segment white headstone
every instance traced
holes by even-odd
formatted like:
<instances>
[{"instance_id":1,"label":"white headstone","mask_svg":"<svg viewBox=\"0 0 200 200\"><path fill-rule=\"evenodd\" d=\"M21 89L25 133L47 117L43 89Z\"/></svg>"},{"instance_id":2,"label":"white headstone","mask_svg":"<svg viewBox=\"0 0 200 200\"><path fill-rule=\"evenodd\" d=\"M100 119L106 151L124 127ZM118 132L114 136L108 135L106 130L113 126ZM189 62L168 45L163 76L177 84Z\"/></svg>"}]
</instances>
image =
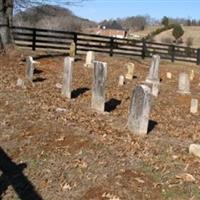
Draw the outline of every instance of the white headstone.
<instances>
[{"instance_id":1,"label":"white headstone","mask_svg":"<svg viewBox=\"0 0 200 200\"><path fill-rule=\"evenodd\" d=\"M168 79L172 79L172 73L168 72L167 73L166 75Z\"/></svg>"},{"instance_id":2,"label":"white headstone","mask_svg":"<svg viewBox=\"0 0 200 200\"><path fill-rule=\"evenodd\" d=\"M200 144L191 144L189 147L189 153L194 155L200 158Z\"/></svg>"},{"instance_id":3,"label":"white headstone","mask_svg":"<svg viewBox=\"0 0 200 200\"><path fill-rule=\"evenodd\" d=\"M157 82L158 83L160 82L159 73L160 57L159 55L153 55L151 65L149 71L149 73L146 79L146 82L149 83Z\"/></svg>"},{"instance_id":4,"label":"white headstone","mask_svg":"<svg viewBox=\"0 0 200 200\"><path fill-rule=\"evenodd\" d=\"M28 80L32 82L33 81L34 67L34 62L32 57L30 56L28 56L26 60L27 65L26 69L25 76Z\"/></svg>"},{"instance_id":5,"label":"white headstone","mask_svg":"<svg viewBox=\"0 0 200 200\"><path fill-rule=\"evenodd\" d=\"M118 84L119 86L123 86L125 83L125 79L123 75L121 75L119 76L119 80Z\"/></svg>"},{"instance_id":6,"label":"white headstone","mask_svg":"<svg viewBox=\"0 0 200 200\"><path fill-rule=\"evenodd\" d=\"M184 73L180 73L179 76L178 88L178 92L184 94L190 94L190 83L188 74L183 72Z\"/></svg>"},{"instance_id":7,"label":"white headstone","mask_svg":"<svg viewBox=\"0 0 200 200\"><path fill-rule=\"evenodd\" d=\"M190 73L190 80L192 81L194 78L195 77L194 70L191 70Z\"/></svg>"},{"instance_id":8,"label":"white headstone","mask_svg":"<svg viewBox=\"0 0 200 200\"><path fill-rule=\"evenodd\" d=\"M156 83L152 83L152 90L151 91L153 96L158 97L159 92L159 88L160 84L155 82Z\"/></svg>"},{"instance_id":9,"label":"white headstone","mask_svg":"<svg viewBox=\"0 0 200 200\"><path fill-rule=\"evenodd\" d=\"M126 66L128 71L125 77L127 78L125 79L132 80L133 78L135 66L133 63L130 63L126 64Z\"/></svg>"},{"instance_id":10,"label":"white headstone","mask_svg":"<svg viewBox=\"0 0 200 200\"><path fill-rule=\"evenodd\" d=\"M146 135L148 133L149 115L150 111L151 95L151 89L146 85L139 85L134 89L133 94L131 100L131 104L129 112L128 123L128 127L130 131L136 134L142 135Z\"/></svg>"},{"instance_id":11,"label":"white headstone","mask_svg":"<svg viewBox=\"0 0 200 200\"><path fill-rule=\"evenodd\" d=\"M91 106L92 108L101 112L104 112L105 106L105 87L107 75L107 63L99 62L100 61L95 61L94 64L94 72L92 94L92 101Z\"/></svg>"},{"instance_id":12,"label":"white headstone","mask_svg":"<svg viewBox=\"0 0 200 200\"><path fill-rule=\"evenodd\" d=\"M191 102L190 112L194 114L198 112L198 99L192 99Z\"/></svg>"},{"instance_id":13,"label":"white headstone","mask_svg":"<svg viewBox=\"0 0 200 200\"><path fill-rule=\"evenodd\" d=\"M88 51L86 57L86 64L85 62L84 66L89 68L93 68L94 66L95 55L93 51Z\"/></svg>"},{"instance_id":14,"label":"white headstone","mask_svg":"<svg viewBox=\"0 0 200 200\"><path fill-rule=\"evenodd\" d=\"M61 93L68 98L71 98L72 77L73 70L73 66L74 58L70 57L66 57L64 60L64 67L63 80L62 91Z\"/></svg>"}]
</instances>

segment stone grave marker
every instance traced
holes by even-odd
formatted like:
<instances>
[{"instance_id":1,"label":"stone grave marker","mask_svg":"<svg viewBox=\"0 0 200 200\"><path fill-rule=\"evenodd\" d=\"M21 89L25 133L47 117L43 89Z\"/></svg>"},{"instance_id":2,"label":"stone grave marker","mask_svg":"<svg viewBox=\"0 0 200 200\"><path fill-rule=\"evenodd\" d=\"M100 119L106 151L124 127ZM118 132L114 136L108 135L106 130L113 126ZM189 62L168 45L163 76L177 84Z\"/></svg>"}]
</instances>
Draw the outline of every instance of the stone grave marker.
<instances>
[{"instance_id":1,"label":"stone grave marker","mask_svg":"<svg viewBox=\"0 0 200 200\"><path fill-rule=\"evenodd\" d=\"M119 80L118 84L119 86L123 86L125 83L125 79L123 75L121 75L119 76Z\"/></svg>"},{"instance_id":2,"label":"stone grave marker","mask_svg":"<svg viewBox=\"0 0 200 200\"><path fill-rule=\"evenodd\" d=\"M178 88L178 92L184 94L190 94L190 82L189 77L187 73L184 72L179 74Z\"/></svg>"},{"instance_id":3,"label":"stone grave marker","mask_svg":"<svg viewBox=\"0 0 200 200\"><path fill-rule=\"evenodd\" d=\"M193 80L195 76L194 70L191 70L190 73L190 81L194 81Z\"/></svg>"},{"instance_id":4,"label":"stone grave marker","mask_svg":"<svg viewBox=\"0 0 200 200\"><path fill-rule=\"evenodd\" d=\"M128 121L128 129L132 132L136 134L142 135L146 135L148 132L149 117L151 100L151 89L146 85L139 85L134 89L131 100L131 104L129 112Z\"/></svg>"},{"instance_id":5,"label":"stone grave marker","mask_svg":"<svg viewBox=\"0 0 200 200\"><path fill-rule=\"evenodd\" d=\"M133 78L135 66L133 63L127 63L126 66L128 71L125 77L127 78L125 79L132 80Z\"/></svg>"},{"instance_id":6,"label":"stone grave marker","mask_svg":"<svg viewBox=\"0 0 200 200\"><path fill-rule=\"evenodd\" d=\"M159 88L160 84L155 82L156 83L152 83L152 86L151 90L152 94L154 97L158 97L159 92Z\"/></svg>"},{"instance_id":7,"label":"stone grave marker","mask_svg":"<svg viewBox=\"0 0 200 200\"><path fill-rule=\"evenodd\" d=\"M167 73L166 75L168 79L172 79L172 73L168 72Z\"/></svg>"},{"instance_id":8,"label":"stone grave marker","mask_svg":"<svg viewBox=\"0 0 200 200\"><path fill-rule=\"evenodd\" d=\"M159 83L160 81L159 73L160 57L159 55L153 55L151 65L149 71L149 73L145 81L148 83L154 83L152 82L156 83L155 82Z\"/></svg>"},{"instance_id":9,"label":"stone grave marker","mask_svg":"<svg viewBox=\"0 0 200 200\"><path fill-rule=\"evenodd\" d=\"M86 57L86 61L84 65L85 67L90 68L94 68L94 65L95 55L93 51L88 51Z\"/></svg>"},{"instance_id":10,"label":"stone grave marker","mask_svg":"<svg viewBox=\"0 0 200 200\"><path fill-rule=\"evenodd\" d=\"M91 107L96 110L102 112L104 112L105 106L105 87L107 75L107 63L96 61L94 63L94 68L93 73L94 71L93 77L93 81L92 96L92 100Z\"/></svg>"},{"instance_id":11,"label":"stone grave marker","mask_svg":"<svg viewBox=\"0 0 200 200\"><path fill-rule=\"evenodd\" d=\"M72 79L73 67L74 58L70 57L66 57L64 60L64 66L63 79L62 92L61 90L62 95L66 96L67 98L71 98L71 92L72 88L71 88L72 83Z\"/></svg>"},{"instance_id":12,"label":"stone grave marker","mask_svg":"<svg viewBox=\"0 0 200 200\"><path fill-rule=\"evenodd\" d=\"M26 69L25 74L26 79L30 81L32 84L34 71L35 66L34 68L34 62L32 57L30 56L29 55L26 59L26 63L27 65Z\"/></svg>"},{"instance_id":13,"label":"stone grave marker","mask_svg":"<svg viewBox=\"0 0 200 200\"><path fill-rule=\"evenodd\" d=\"M74 41L70 44L69 55L69 57L75 57L76 55L76 45Z\"/></svg>"},{"instance_id":14,"label":"stone grave marker","mask_svg":"<svg viewBox=\"0 0 200 200\"><path fill-rule=\"evenodd\" d=\"M194 114L198 112L198 99L192 99L191 102L190 112Z\"/></svg>"}]
</instances>

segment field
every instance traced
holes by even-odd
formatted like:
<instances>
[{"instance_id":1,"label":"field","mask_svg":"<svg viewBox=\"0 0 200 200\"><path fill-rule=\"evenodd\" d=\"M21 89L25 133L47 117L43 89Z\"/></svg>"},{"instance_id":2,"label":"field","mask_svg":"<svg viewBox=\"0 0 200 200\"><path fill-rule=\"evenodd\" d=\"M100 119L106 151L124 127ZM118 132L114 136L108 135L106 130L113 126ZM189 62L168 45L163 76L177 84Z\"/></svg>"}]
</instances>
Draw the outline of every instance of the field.
<instances>
[{"instance_id":1,"label":"field","mask_svg":"<svg viewBox=\"0 0 200 200\"><path fill-rule=\"evenodd\" d=\"M192 47L196 48L200 48L200 38L199 34L200 28L199 26L183 26L184 34L182 38L183 39L183 43L182 45L186 46L186 42L188 38L192 38L193 40L193 42ZM155 42L164 42L163 39L170 38L172 42L174 39L174 38L172 34L172 30L168 30L161 33L154 37ZM143 37L147 35L151 32L156 30L156 29L161 27L157 26L151 26L153 27L148 27L143 31L136 32L136 34L137 34Z\"/></svg>"},{"instance_id":2,"label":"field","mask_svg":"<svg viewBox=\"0 0 200 200\"><path fill-rule=\"evenodd\" d=\"M200 176L199 172L200 160L187 152L190 144L199 142L200 130L199 112L195 114L189 114L191 97L200 100L199 91L199 66L191 64L178 62L174 64L167 61L161 61L160 72L161 83L159 96L152 99L149 133L146 137L139 137L128 131L126 126L131 95L135 86L145 80L151 60L147 59L120 57L110 57L103 55L97 55L97 60L108 62L108 77L106 91L106 113L100 113L96 112L90 108L92 80L92 70L84 67L85 56L78 56L74 65L73 80L73 99L69 100L61 96L60 89L56 87L57 82L62 84L63 56L55 55L48 55L41 52L36 53L19 51L0 56L0 140L1 147L0 152L0 200L15 200L19 199L40 200L136 200L140 199L159 200L163 199L174 200L200 200ZM26 65L24 61L27 55L31 55L40 62L34 75L34 87L28 84L25 89L16 86L17 78L23 78ZM177 92L178 73L185 71L189 73L193 69L195 73L195 77L191 84L191 94L183 96ZM131 81L127 81L124 86L118 86L118 77L127 73L125 65L128 61L135 63L135 78ZM166 79L166 72L172 72L172 79ZM64 108L66 112L59 112L56 108Z\"/></svg>"}]
</instances>

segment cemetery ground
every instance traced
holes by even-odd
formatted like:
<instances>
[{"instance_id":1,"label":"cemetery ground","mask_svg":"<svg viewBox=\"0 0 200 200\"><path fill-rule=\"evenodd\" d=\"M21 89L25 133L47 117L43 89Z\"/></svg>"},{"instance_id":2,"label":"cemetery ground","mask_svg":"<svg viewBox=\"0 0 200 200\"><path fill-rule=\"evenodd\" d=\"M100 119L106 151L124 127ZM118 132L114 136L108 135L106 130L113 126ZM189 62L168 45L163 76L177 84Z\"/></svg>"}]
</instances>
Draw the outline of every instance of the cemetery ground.
<instances>
[{"instance_id":1,"label":"cemetery ground","mask_svg":"<svg viewBox=\"0 0 200 200\"><path fill-rule=\"evenodd\" d=\"M149 69L150 59L141 60L140 58L110 57L102 54L97 56L96 60L108 62L108 73L106 87L106 113L99 113L91 109L92 69L84 67L85 56L78 56L74 65L73 78L73 91L71 100L61 96L61 90L57 87L58 83L62 84L62 77L64 56L48 56L43 53L36 53L20 50L16 52L12 52L7 56L1 54L0 61L0 183L0 196L3 200L26 199L61 200L65 199L74 200L100 200L169 199L178 200L189 199L193 200L200 199L200 175L199 171L200 159L188 153L188 148L191 143L198 143L200 136L200 128L199 113L190 115L190 102L192 97L200 100L199 86L200 80L200 73L199 66L188 63L161 61L160 71L161 83L159 96L152 99L149 129L149 134L145 137L140 137L128 131L126 126L131 95L135 86L145 80ZM17 78L23 78L26 65L25 61L26 55L30 55L40 63L34 73L34 86L28 84L25 89L16 86ZM191 95L184 95L178 93L178 75L182 72L189 72L193 69L195 73L194 79L191 83ZM126 82L125 86L118 86L118 76L126 74L127 70L125 66L126 62L133 62L135 66L134 79ZM172 72L172 79L167 79L166 72ZM8 156L3 156L4 151Z\"/></svg>"}]
</instances>

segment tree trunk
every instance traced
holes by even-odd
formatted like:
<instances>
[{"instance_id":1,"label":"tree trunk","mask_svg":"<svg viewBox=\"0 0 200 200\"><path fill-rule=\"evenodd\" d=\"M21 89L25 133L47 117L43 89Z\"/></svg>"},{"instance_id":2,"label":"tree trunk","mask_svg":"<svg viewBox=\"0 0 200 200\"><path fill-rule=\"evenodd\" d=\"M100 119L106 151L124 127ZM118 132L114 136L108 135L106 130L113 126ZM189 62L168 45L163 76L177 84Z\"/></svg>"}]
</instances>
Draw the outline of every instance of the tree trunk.
<instances>
[{"instance_id":1,"label":"tree trunk","mask_svg":"<svg viewBox=\"0 0 200 200\"><path fill-rule=\"evenodd\" d=\"M0 0L0 48L2 49L6 49L7 46L13 43L12 31L11 29L12 25L13 7L13 0Z\"/></svg>"}]
</instances>

